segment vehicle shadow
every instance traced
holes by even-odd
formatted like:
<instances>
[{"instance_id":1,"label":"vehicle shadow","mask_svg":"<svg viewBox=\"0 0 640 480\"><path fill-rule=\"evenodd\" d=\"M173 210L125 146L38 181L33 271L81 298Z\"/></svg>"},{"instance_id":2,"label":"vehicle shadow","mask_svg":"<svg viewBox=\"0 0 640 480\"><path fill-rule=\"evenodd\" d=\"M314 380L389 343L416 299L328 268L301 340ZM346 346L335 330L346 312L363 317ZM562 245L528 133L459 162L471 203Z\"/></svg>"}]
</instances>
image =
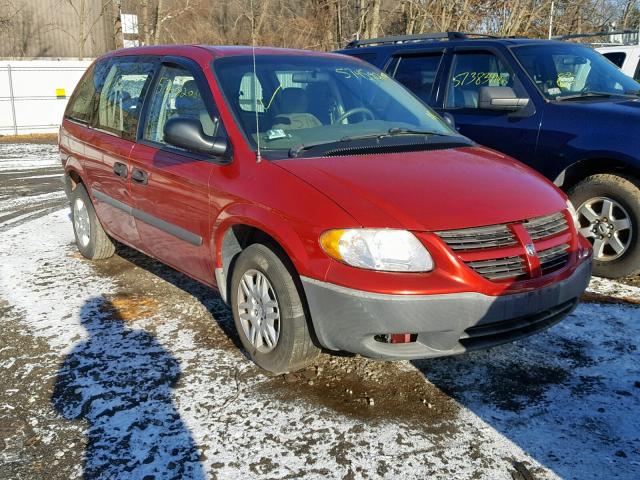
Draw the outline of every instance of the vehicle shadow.
<instances>
[{"instance_id":1,"label":"vehicle shadow","mask_svg":"<svg viewBox=\"0 0 640 480\"><path fill-rule=\"evenodd\" d=\"M551 329L511 344L459 356L412 361L426 379L467 409L493 430L561 478L605 478L640 479L640 420L637 414L640 409L640 391L634 381L638 380L640 353L638 339L637 308L582 304L570 316ZM510 458L511 463L522 462L524 458ZM538 478L535 471L531 478Z\"/></svg>"},{"instance_id":2,"label":"vehicle shadow","mask_svg":"<svg viewBox=\"0 0 640 480\"><path fill-rule=\"evenodd\" d=\"M172 391L179 379L181 372L179 363L149 332L128 327L115 306L105 298L98 297L87 300L80 311L80 320L89 337L75 345L63 362L58 372L51 400L54 407L65 419L86 421L88 426L85 432L87 443L84 458L84 479L138 478L173 478L201 480L205 478L196 446L189 430L172 401Z\"/></svg>"}]
</instances>

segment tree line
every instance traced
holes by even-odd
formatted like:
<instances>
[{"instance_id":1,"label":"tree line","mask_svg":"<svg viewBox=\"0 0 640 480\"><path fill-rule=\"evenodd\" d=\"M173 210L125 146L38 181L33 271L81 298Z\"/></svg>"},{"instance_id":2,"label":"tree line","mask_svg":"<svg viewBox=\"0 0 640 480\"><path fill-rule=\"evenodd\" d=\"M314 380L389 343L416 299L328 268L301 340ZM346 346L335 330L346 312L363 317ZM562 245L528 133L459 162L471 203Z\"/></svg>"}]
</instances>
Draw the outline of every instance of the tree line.
<instances>
[{"instance_id":1,"label":"tree line","mask_svg":"<svg viewBox=\"0 0 640 480\"><path fill-rule=\"evenodd\" d=\"M11 33L21 31L26 46L37 32L59 30L72 40L80 57L90 51L87 47L92 41L95 46L98 28L106 29L110 40L108 48L120 48L126 40L137 40L140 44L195 43L228 45L252 44L323 50L331 50L342 47L352 40L388 35L454 31L473 32L507 36L548 37L551 22L553 35L599 31L612 28L637 29L640 24L640 0L0 0L0 33L5 32L4 38L11 38ZM65 12L63 21L56 18L45 25L36 25L34 9L41 8L45 1L54 2ZM137 15L138 33L133 35L123 30L123 14Z\"/></svg>"},{"instance_id":2,"label":"tree line","mask_svg":"<svg viewBox=\"0 0 640 480\"><path fill-rule=\"evenodd\" d=\"M255 38L256 44L328 50L339 48L355 38L368 38L386 35L455 31L477 32L507 36L547 37L553 8L553 35L599 31L614 26L620 28L637 28L640 17L638 0L336 0L143 0L135 2L122 0L121 9L138 14L143 44L167 43L248 44Z\"/></svg>"}]
</instances>

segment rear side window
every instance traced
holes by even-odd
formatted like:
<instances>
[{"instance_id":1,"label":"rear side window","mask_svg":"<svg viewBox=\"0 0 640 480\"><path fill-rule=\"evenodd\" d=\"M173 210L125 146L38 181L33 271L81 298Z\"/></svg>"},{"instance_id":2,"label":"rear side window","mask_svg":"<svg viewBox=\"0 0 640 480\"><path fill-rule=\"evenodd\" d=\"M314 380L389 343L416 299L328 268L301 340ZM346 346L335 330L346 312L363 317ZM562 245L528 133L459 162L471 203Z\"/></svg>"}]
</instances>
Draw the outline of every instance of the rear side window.
<instances>
[{"instance_id":1,"label":"rear side window","mask_svg":"<svg viewBox=\"0 0 640 480\"><path fill-rule=\"evenodd\" d=\"M144 138L155 143L166 144L164 137L164 127L168 119L176 117L189 118L197 120L201 123L204 133L211 137L216 136L218 128L218 121L211 118L204 101L200 90L192 73L184 68L179 67L163 66L152 93L151 102L148 112L148 119L145 127Z\"/></svg>"},{"instance_id":2,"label":"rear side window","mask_svg":"<svg viewBox=\"0 0 640 480\"><path fill-rule=\"evenodd\" d=\"M97 103L96 93L101 91L108 68L108 61L103 60L90 67L79 83L70 99L65 112L65 118L66 118L85 124L91 123Z\"/></svg>"},{"instance_id":3,"label":"rear side window","mask_svg":"<svg viewBox=\"0 0 640 480\"><path fill-rule=\"evenodd\" d=\"M443 54L437 54L400 57L395 69L394 78L404 85L424 102L428 103L430 102L436 77Z\"/></svg>"},{"instance_id":4,"label":"rear side window","mask_svg":"<svg viewBox=\"0 0 640 480\"><path fill-rule=\"evenodd\" d=\"M640 82L640 60L637 66L634 77L635 80Z\"/></svg>"},{"instance_id":5,"label":"rear side window","mask_svg":"<svg viewBox=\"0 0 640 480\"><path fill-rule=\"evenodd\" d=\"M94 123L96 127L129 140L135 140L139 116L144 92L152 77L154 66L154 62L148 59L127 59L118 59L113 62L106 76L103 88L98 96L97 114L94 118Z\"/></svg>"},{"instance_id":6,"label":"rear side window","mask_svg":"<svg viewBox=\"0 0 640 480\"><path fill-rule=\"evenodd\" d=\"M618 67L621 68L623 65L626 58L626 54L623 52L606 52L608 53L603 53L604 58L605 57L614 64Z\"/></svg>"}]
</instances>

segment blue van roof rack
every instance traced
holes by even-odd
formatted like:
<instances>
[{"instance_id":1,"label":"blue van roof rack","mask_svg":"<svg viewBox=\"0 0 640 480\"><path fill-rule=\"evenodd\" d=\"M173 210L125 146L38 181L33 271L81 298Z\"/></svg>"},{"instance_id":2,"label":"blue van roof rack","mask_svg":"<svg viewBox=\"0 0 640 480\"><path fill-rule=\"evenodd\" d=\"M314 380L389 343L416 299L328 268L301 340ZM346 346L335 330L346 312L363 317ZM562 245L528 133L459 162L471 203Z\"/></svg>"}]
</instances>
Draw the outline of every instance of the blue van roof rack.
<instances>
[{"instance_id":1,"label":"blue van roof rack","mask_svg":"<svg viewBox=\"0 0 640 480\"><path fill-rule=\"evenodd\" d=\"M402 35L390 36L368 39L358 40L354 40L348 43L346 48L356 48L371 45L394 44L414 43L441 40L463 40L467 39L471 36L489 38L499 38L494 36L486 34L458 32L450 31L452 32L439 32L411 35Z\"/></svg>"},{"instance_id":2,"label":"blue van roof rack","mask_svg":"<svg viewBox=\"0 0 640 480\"><path fill-rule=\"evenodd\" d=\"M603 31L587 33L573 34L560 35L552 36L551 39L556 40L564 40L582 38L587 38L603 36L621 35L628 34L640 34L638 29L633 30L629 29L623 30Z\"/></svg>"}]
</instances>

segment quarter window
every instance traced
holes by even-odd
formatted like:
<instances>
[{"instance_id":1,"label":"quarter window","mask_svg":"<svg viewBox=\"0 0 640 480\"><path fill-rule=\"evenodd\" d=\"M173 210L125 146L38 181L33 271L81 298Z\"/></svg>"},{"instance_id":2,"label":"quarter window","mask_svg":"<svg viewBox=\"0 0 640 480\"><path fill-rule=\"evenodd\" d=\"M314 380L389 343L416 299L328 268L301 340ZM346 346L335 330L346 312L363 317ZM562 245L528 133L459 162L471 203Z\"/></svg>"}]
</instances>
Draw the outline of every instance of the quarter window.
<instances>
[{"instance_id":1,"label":"quarter window","mask_svg":"<svg viewBox=\"0 0 640 480\"><path fill-rule=\"evenodd\" d=\"M452 71L449 82L449 89L447 97L447 108L465 108L478 109L478 105L480 89L484 87L514 87L514 76L511 70L497 57L493 54L488 52L478 53L460 53L455 55L452 66Z\"/></svg>"},{"instance_id":2,"label":"quarter window","mask_svg":"<svg viewBox=\"0 0 640 480\"><path fill-rule=\"evenodd\" d=\"M436 77L442 56L441 54L432 54L430 55L409 56L399 58L398 62L395 69L394 78L404 85L424 102L429 103L430 101Z\"/></svg>"},{"instance_id":3,"label":"quarter window","mask_svg":"<svg viewBox=\"0 0 640 480\"><path fill-rule=\"evenodd\" d=\"M154 65L152 61L142 60L118 60L113 63L107 74L103 89L99 94L97 117L94 121L96 127L118 135L129 140L135 140L138 121L142 104L143 93L152 76Z\"/></svg>"},{"instance_id":4,"label":"quarter window","mask_svg":"<svg viewBox=\"0 0 640 480\"><path fill-rule=\"evenodd\" d=\"M96 94L101 91L108 69L108 61L103 60L90 67L78 85L71 98L65 112L65 117L74 121L86 124L91 123L97 104Z\"/></svg>"},{"instance_id":5,"label":"quarter window","mask_svg":"<svg viewBox=\"0 0 640 480\"><path fill-rule=\"evenodd\" d=\"M201 123L204 133L212 137L216 136L218 128L218 121L212 119L208 111L200 90L192 73L184 68L168 66L162 66L157 82L154 88L144 133L144 138L156 143L167 144L164 138L164 126L169 119L177 117L196 119Z\"/></svg>"}]
</instances>

